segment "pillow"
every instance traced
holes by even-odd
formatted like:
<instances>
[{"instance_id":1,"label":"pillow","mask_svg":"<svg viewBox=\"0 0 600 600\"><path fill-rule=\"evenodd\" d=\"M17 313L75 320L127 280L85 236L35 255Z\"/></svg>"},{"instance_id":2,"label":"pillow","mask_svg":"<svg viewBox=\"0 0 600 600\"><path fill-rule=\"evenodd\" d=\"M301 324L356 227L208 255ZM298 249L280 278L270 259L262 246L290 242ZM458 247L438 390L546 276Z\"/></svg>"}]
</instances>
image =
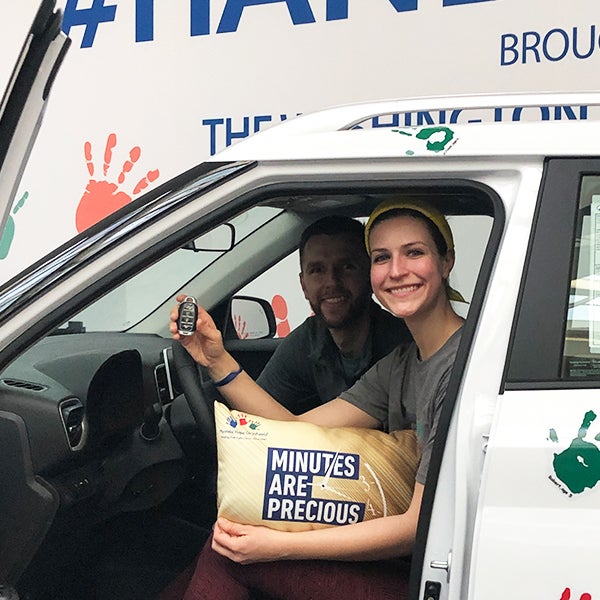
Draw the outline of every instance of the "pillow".
<instances>
[{"instance_id":1,"label":"pillow","mask_svg":"<svg viewBox=\"0 0 600 600\"><path fill-rule=\"evenodd\" d=\"M215 416L218 456L218 515L239 523L265 526L286 531L298 531L352 523L405 512L411 501L419 458L415 433L409 429L388 434L376 430L350 427L330 428L299 422L275 421L230 410L223 403L215 402Z\"/></svg>"}]
</instances>

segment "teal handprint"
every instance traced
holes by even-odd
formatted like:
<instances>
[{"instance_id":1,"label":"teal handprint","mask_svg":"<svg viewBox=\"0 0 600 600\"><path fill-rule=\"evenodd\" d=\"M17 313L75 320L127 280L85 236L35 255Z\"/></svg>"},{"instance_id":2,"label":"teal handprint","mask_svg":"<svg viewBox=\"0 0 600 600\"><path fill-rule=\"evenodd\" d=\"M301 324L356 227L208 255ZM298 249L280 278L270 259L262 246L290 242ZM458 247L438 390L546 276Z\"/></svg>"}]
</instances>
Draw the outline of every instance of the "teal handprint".
<instances>
[{"instance_id":1,"label":"teal handprint","mask_svg":"<svg viewBox=\"0 0 600 600\"><path fill-rule=\"evenodd\" d=\"M569 447L562 452L554 455L553 464L554 470L557 476L569 489L573 493L577 494L581 493L587 488L593 488L600 480L600 450L597 444L585 440L590 426L597 416L592 410L586 412L577 435L572 441ZM555 430L550 430L550 439L554 442L558 442ZM600 442L600 433L593 438Z\"/></svg>"},{"instance_id":2,"label":"teal handprint","mask_svg":"<svg viewBox=\"0 0 600 600\"><path fill-rule=\"evenodd\" d=\"M17 203L13 206L12 212L9 216L0 239L0 260L4 259L7 257L14 238L15 230L15 222L13 217L19 210L23 206L29 195L30 194L26 191Z\"/></svg>"},{"instance_id":3,"label":"teal handprint","mask_svg":"<svg viewBox=\"0 0 600 600\"><path fill-rule=\"evenodd\" d=\"M451 128L444 126L432 126L430 127L423 127L414 134L415 138L426 142L425 146L428 151L436 153L445 152L456 142L455 133ZM409 137L413 137L413 133L404 129L391 129L392 132ZM415 150L408 149L405 154L412 157L415 153Z\"/></svg>"},{"instance_id":4,"label":"teal handprint","mask_svg":"<svg viewBox=\"0 0 600 600\"><path fill-rule=\"evenodd\" d=\"M448 127L439 126L437 127L427 127L420 130L416 135L417 139L428 140L426 145L427 149L437 153L446 149L446 145L454 138L454 132ZM433 137L433 140L429 139Z\"/></svg>"}]
</instances>

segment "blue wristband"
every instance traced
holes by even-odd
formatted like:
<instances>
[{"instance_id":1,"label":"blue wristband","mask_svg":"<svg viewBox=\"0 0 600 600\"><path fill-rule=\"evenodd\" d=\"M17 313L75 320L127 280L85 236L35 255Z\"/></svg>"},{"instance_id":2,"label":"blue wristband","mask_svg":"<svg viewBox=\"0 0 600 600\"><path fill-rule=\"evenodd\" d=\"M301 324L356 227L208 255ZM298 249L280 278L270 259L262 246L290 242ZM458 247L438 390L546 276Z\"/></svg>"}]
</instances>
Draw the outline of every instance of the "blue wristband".
<instances>
[{"instance_id":1,"label":"blue wristband","mask_svg":"<svg viewBox=\"0 0 600 600\"><path fill-rule=\"evenodd\" d=\"M238 370L230 372L230 373L223 378L218 381L213 382L216 387L220 387L225 385L229 383L235 379L243 370L243 368L239 366Z\"/></svg>"}]
</instances>

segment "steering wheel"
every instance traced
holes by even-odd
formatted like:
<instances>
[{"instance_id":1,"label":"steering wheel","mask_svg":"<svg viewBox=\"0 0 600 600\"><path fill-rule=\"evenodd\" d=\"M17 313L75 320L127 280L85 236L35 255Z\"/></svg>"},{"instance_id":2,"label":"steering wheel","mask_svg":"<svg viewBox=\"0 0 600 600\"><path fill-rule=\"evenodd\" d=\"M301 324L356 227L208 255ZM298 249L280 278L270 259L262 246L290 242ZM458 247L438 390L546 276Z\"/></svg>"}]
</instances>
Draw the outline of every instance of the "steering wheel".
<instances>
[{"instance_id":1,"label":"steering wheel","mask_svg":"<svg viewBox=\"0 0 600 600\"><path fill-rule=\"evenodd\" d=\"M208 448L215 452L216 458L216 438L214 416L214 400L223 401L207 372L205 368L197 364L184 347L178 341L173 341L172 347L174 366L186 399L197 425Z\"/></svg>"}]
</instances>

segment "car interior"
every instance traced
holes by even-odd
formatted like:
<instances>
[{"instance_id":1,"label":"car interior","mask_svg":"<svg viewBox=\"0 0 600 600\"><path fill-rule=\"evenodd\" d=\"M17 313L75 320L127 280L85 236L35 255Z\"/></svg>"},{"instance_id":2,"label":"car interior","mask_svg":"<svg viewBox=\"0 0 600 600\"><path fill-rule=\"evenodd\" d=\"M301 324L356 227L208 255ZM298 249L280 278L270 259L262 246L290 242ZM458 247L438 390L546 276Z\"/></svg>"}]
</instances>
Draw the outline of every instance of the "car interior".
<instances>
[{"instance_id":1,"label":"car interior","mask_svg":"<svg viewBox=\"0 0 600 600\"><path fill-rule=\"evenodd\" d=\"M194 237L166 256L156 256L150 264L74 314L65 314L62 324L38 341L0 373L0 410L19 414L25 423L30 455L20 457L22 471L31 475L14 487L14 514L4 516L19 523L20 536L15 536L14 572L20 572L16 588L23 600L151 598L194 560L208 535L216 513L216 456L212 402L220 396L213 385L177 342L173 342L168 329L169 313L179 292L194 296L222 328L226 346L247 372L256 378L281 340L281 333L300 324L311 313L298 283L297 243L304 227L326 214L343 214L364 220L377 204L392 195L425 198L446 213L456 240L456 264L450 283L470 302L477 286L494 223L493 195L478 185L423 184L399 189L395 186L336 188L281 191L251 198L244 206L236 205L218 222L199 219ZM276 296L284 299L286 312L272 310ZM471 304L456 306L467 317ZM248 327L241 335L240 318Z\"/></svg>"}]
</instances>

